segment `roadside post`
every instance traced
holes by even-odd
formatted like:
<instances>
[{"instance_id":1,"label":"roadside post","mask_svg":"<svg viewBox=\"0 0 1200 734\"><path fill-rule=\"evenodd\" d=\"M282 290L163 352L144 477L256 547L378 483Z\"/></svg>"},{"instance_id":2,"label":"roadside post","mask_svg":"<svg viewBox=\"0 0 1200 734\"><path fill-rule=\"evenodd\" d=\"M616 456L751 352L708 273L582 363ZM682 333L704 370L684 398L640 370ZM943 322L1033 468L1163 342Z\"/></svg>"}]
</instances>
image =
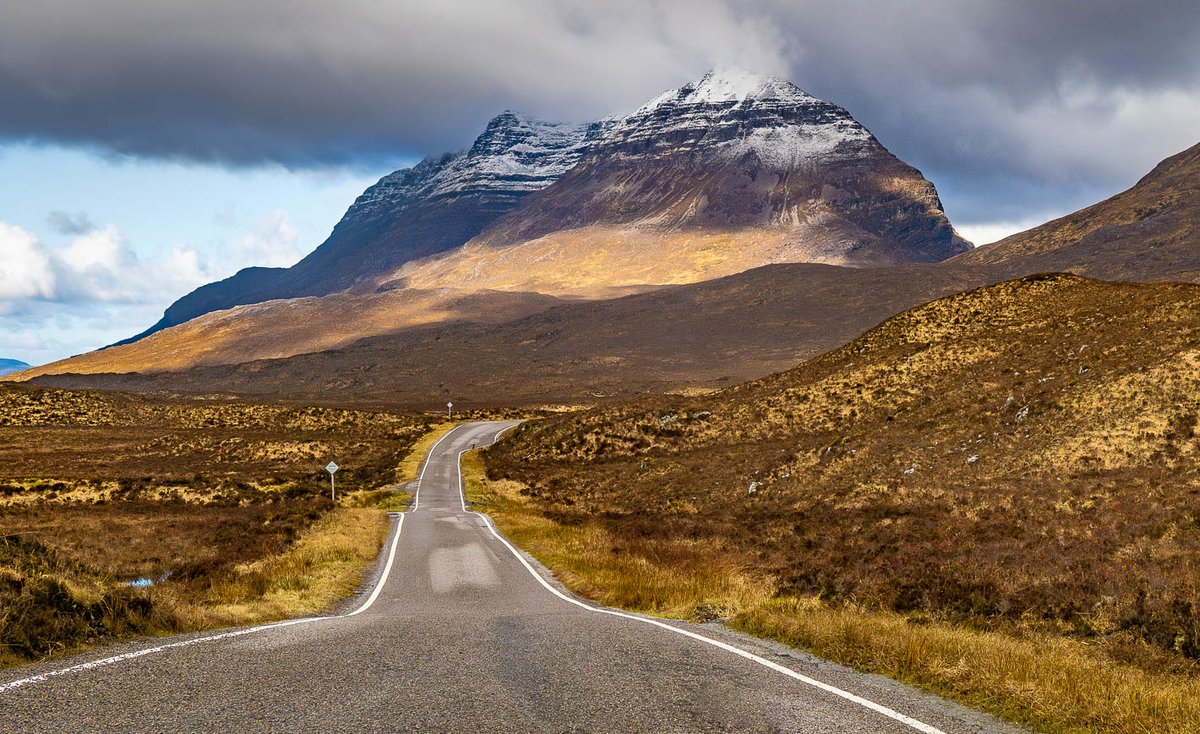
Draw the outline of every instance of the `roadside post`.
<instances>
[{"instance_id":1,"label":"roadside post","mask_svg":"<svg viewBox=\"0 0 1200 734\"><path fill-rule=\"evenodd\" d=\"M452 420L452 411L453 405L452 401L447 403L447 408L448 420Z\"/></svg>"},{"instance_id":2,"label":"roadside post","mask_svg":"<svg viewBox=\"0 0 1200 734\"><path fill-rule=\"evenodd\" d=\"M336 495L334 475L340 467L335 462L331 461L325 468L330 475L331 487L331 500L336 501Z\"/></svg>"}]
</instances>

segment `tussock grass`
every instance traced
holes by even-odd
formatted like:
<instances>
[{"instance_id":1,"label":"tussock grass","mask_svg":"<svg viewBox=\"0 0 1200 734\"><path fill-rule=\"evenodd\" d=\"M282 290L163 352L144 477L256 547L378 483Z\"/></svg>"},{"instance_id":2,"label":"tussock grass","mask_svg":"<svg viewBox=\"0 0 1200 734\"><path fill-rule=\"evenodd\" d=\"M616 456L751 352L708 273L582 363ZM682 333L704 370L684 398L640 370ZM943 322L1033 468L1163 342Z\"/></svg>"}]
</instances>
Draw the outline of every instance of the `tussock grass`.
<instances>
[{"instance_id":1,"label":"tussock grass","mask_svg":"<svg viewBox=\"0 0 1200 734\"><path fill-rule=\"evenodd\" d=\"M406 490L392 489L381 489L356 493L347 499L347 505L355 507L371 507L391 512L402 512L410 508L414 494Z\"/></svg>"},{"instance_id":2,"label":"tussock grass","mask_svg":"<svg viewBox=\"0 0 1200 734\"><path fill-rule=\"evenodd\" d=\"M386 513L374 508L360 507L338 507L316 523L284 553L237 568L232 576L214 582L208 595L209 603L199 608L204 626L253 623L321 612L356 589L368 564L375 558L385 542L389 525Z\"/></svg>"},{"instance_id":3,"label":"tussock grass","mask_svg":"<svg viewBox=\"0 0 1200 734\"><path fill-rule=\"evenodd\" d=\"M773 580L750 573L717 543L710 541L670 541L621 538L595 523L563 525L545 516L520 493L521 485L511 480L488 481L478 451L463 455L464 485L471 507L492 517L504 534L551 569L574 591L604 604L673 618L706 620L728 616L771 598L776 590Z\"/></svg>"},{"instance_id":4,"label":"tussock grass","mask_svg":"<svg viewBox=\"0 0 1200 734\"><path fill-rule=\"evenodd\" d=\"M741 613L731 622L733 627L760 636L772 638L857 668L904 680L1048 733L1089 732L1099 734L1182 734L1200 731L1200 678L1151 672L1109 659L1091 645L1048 635L1011 636L1003 633L974 630L939 622L915 622L897 613L871 611L852 606L834 608L818 600L786 596Z\"/></svg>"},{"instance_id":5,"label":"tussock grass","mask_svg":"<svg viewBox=\"0 0 1200 734\"><path fill-rule=\"evenodd\" d=\"M589 521L562 523L538 509L525 486L511 479L489 479L479 451L463 455L464 487L474 508L490 515L504 534L534 556L575 592L609 606L695 621L725 618L736 629L789 644L858 669L890 676L1050 734L1178 734L1200 731L1200 676L1155 670L1114 660L1103 647L1014 627L1011 632L977 630L966 626L848 604L834 605L813 597L778 596L775 580L755 573L735 550L723 548L717 540L683 542L663 536L633 538Z\"/></svg>"}]
</instances>

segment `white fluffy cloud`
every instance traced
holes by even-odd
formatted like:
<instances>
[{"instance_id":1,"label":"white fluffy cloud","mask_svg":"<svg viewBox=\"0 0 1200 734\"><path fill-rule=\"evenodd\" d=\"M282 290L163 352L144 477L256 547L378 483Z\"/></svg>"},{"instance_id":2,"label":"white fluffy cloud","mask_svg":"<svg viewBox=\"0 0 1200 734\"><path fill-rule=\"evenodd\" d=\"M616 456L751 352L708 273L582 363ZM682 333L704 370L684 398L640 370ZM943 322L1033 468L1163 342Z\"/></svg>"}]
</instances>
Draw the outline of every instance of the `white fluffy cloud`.
<instances>
[{"instance_id":1,"label":"white fluffy cloud","mask_svg":"<svg viewBox=\"0 0 1200 734\"><path fill-rule=\"evenodd\" d=\"M194 288L210 279L211 273L201 265L198 252L178 245L171 256L161 261L149 261L141 259L118 229L111 225L76 236L65 245L56 247L48 245L26 230L0 221L0 310L10 313L23 311L22 302L35 301L70 303L156 303Z\"/></svg>"},{"instance_id":2,"label":"white fluffy cloud","mask_svg":"<svg viewBox=\"0 0 1200 734\"><path fill-rule=\"evenodd\" d=\"M0 222L0 313L4 312L5 302L21 299L52 297L57 286L51 258L33 235L21 228Z\"/></svg>"},{"instance_id":3,"label":"white fluffy cloud","mask_svg":"<svg viewBox=\"0 0 1200 734\"><path fill-rule=\"evenodd\" d=\"M247 233L236 239L234 246L236 259L245 263L267 267L286 267L294 264L305 254L298 242L298 230L290 222L286 211L277 209L266 216L252 232Z\"/></svg>"},{"instance_id":4,"label":"white fluffy cloud","mask_svg":"<svg viewBox=\"0 0 1200 734\"><path fill-rule=\"evenodd\" d=\"M93 227L60 243L47 243L26 229L0 221L0 356L38 363L94 349L135 334L154 322L167 304L204 283L223 278L248 265L290 265L302 256L297 231L283 209L269 213L248 231L233 233L228 241L205 251L180 243L158 257L141 256L116 226Z\"/></svg>"}]
</instances>

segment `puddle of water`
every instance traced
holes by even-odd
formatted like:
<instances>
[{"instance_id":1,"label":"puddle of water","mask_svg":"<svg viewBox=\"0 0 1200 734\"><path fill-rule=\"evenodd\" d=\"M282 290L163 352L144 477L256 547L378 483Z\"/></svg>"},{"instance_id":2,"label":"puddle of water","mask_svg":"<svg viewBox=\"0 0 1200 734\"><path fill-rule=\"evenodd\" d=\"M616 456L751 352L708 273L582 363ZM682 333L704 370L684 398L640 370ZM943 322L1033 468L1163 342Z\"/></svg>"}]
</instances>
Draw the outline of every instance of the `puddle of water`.
<instances>
[{"instance_id":1,"label":"puddle of water","mask_svg":"<svg viewBox=\"0 0 1200 734\"><path fill-rule=\"evenodd\" d=\"M172 572L168 571L159 576L156 580L148 577L140 577L132 581L124 582L125 586L137 588L143 588L152 587L156 585L164 583L170 576Z\"/></svg>"}]
</instances>

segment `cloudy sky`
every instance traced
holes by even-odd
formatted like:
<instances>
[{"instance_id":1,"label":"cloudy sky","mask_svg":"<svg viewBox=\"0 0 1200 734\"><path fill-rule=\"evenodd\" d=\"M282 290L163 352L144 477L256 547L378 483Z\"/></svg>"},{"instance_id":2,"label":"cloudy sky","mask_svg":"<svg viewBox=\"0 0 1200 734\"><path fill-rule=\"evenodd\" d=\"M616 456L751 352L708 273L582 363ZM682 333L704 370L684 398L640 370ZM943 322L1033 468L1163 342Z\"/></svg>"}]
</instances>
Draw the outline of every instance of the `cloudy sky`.
<instances>
[{"instance_id":1,"label":"cloudy sky","mask_svg":"<svg viewBox=\"0 0 1200 734\"><path fill-rule=\"evenodd\" d=\"M716 64L784 75L811 93L845 106L899 156L921 169L939 188L951 220L970 238L981 243L1079 208L1128 187L1162 158L1200 141L1200 4L1187 2L1084 0L824 0L494 1L160 0L0 0L0 355L39 363L100 346L146 328L179 294L251 264L288 265L318 245L356 195L381 175L429 154L465 147L493 114L511 107L545 118L583 121L630 110L662 90L696 79Z\"/></svg>"}]
</instances>

